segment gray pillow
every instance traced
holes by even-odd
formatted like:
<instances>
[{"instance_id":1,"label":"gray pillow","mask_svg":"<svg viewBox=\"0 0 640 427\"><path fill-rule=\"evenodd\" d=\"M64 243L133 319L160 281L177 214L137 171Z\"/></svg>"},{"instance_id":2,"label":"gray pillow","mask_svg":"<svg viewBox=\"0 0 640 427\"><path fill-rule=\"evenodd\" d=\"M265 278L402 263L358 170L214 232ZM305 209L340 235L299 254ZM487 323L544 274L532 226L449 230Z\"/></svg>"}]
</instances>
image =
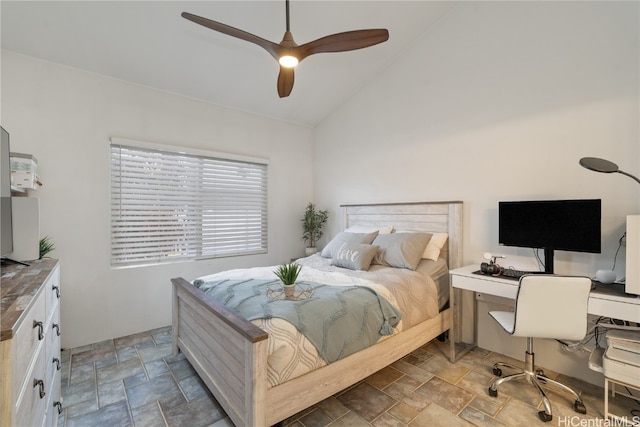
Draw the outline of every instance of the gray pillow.
<instances>
[{"instance_id":1,"label":"gray pillow","mask_svg":"<svg viewBox=\"0 0 640 427\"><path fill-rule=\"evenodd\" d=\"M372 263L391 267L415 270L431 237L431 234L425 233L391 233L393 234L378 235L375 239L373 244L379 247L377 255L373 259Z\"/></svg>"},{"instance_id":2,"label":"gray pillow","mask_svg":"<svg viewBox=\"0 0 640 427\"><path fill-rule=\"evenodd\" d=\"M334 258L341 246L345 243L371 244L378 234L378 231L370 233L359 233L341 232L332 239L324 248L321 253L321 256L325 258Z\"/></svg>"},{"instance_id":3,"label":"gray pillow","mask_svg":"<svg viewBox=\"0 0 640 427\"><path fill-rule=\"evenodd\" d=\"M366 244L348 243L344 243L339 249L336 255L331 261L331 265L345 268L353 270L368 270L373 258L377 254L378 247Z\"/></svg>"}]
</instances>

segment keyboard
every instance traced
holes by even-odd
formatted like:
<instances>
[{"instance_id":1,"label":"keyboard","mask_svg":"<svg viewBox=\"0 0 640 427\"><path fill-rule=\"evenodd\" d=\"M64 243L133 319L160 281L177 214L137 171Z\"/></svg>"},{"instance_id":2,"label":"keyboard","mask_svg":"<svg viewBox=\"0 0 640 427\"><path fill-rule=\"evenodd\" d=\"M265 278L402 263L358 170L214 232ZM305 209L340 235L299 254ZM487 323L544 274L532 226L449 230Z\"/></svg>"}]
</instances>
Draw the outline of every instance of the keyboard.
<instances>
[{"instance_id":1,"label":"keyboard","mask_svg":"<svg viewBox=\"0 0 640 427\"><path fill-rule=\"evenodd\" d=\"M527 271L519 270L508 268L504 268L501 274L493 277L499 277L512 280L519 280L523 275L532 274L544 274L544 272L536 271ZM487 275L480 270L473 272L476 274L483 275Z\"/></svg>"},{"instance_id":2,"label":"keyboard","mask_svg":"<svg viewBox=\"0 0 640 427\"><path fill-rule=\"evenodd\" d=\"M508 279L519 280L523 275L540 274L547 274L547 273L539 271L526 271L518 270L507 268L505 268L502 273L501 277Z\"/></svg>"},{"instance_id":3,"label":"keyboard","mask_svg":"<svg viewBox=\"0 0 640 427\"><path fill-rule=\"evenodd\" d=\"M505 268L500 276L508 279L519 280L522 276L526 274L530 274L530 272L526 271L518 270L509 268Z\"/></svg>"}]
</instances>

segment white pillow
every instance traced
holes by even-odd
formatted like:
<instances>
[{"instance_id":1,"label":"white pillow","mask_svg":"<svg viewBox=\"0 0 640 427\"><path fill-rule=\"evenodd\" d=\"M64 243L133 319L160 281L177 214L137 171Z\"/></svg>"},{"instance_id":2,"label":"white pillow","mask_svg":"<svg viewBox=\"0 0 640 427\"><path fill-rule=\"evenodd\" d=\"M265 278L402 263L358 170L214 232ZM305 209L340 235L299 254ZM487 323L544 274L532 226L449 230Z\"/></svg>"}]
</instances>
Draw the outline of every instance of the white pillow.
<instances>
[{"instance_id":1,"label":"white pillow","mask_svg":"<svg viewBox=\"0 0 640 427\"><path fill-rule=\"evenodd\" d=\"M348 228L344 230L345 232L356 233L367 233L378 232L378 234L389 234L393 232L393 226L387 227L363 226L356 225Z\"/></svg>"},{"instance_id":2,"label":"white pillow","mask_svg":"<svg viewBox=\"0 0 640 427\"><path fill-rule=\"evenodd\" d=\"M434 233L431 238L422 256L423 259L429 259L434 261L438 260L441 251L447 241L448 237L448 233Z\"/></svg>"}]
</instances>

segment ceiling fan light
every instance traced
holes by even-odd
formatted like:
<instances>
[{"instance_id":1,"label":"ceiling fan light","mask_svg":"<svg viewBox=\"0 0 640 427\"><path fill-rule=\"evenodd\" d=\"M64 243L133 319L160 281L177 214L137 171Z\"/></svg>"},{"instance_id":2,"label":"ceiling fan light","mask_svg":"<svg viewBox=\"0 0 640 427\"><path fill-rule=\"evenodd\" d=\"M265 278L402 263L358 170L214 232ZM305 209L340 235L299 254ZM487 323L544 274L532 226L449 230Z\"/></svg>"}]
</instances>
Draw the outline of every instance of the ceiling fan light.
<instances>
[{"instance_id":1,"label":"ceiling fan light","mask_svg":"<svg viewBox=\"0 0 640 427\"><path fill-rule=\"evenodd\" d=\"M296 57L288 55L284 55L279 58L279 62L283 67L292 68L298 65L299 61Z\"/></svg>"}]
</instances>

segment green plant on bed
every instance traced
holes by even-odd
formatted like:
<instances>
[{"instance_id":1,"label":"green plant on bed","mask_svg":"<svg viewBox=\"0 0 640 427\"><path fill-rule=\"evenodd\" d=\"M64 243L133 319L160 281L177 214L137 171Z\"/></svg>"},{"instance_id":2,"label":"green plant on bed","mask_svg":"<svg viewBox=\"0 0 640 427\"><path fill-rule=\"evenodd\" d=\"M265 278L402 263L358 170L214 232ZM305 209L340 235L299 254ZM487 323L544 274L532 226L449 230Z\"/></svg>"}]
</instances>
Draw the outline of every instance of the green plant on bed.
<instances>
[{"instance_id":1,"label":"green plant on bed","mask_svg":"<svg viewBox=\"0 0 640 427\"><path fill-rule=\"evenodd\" d=\"M294 262L293 263L285 264L279 266L274 272L284 285L294 285L300 272L303 267L298 264Z\"/></svg>"}]
</instances>

